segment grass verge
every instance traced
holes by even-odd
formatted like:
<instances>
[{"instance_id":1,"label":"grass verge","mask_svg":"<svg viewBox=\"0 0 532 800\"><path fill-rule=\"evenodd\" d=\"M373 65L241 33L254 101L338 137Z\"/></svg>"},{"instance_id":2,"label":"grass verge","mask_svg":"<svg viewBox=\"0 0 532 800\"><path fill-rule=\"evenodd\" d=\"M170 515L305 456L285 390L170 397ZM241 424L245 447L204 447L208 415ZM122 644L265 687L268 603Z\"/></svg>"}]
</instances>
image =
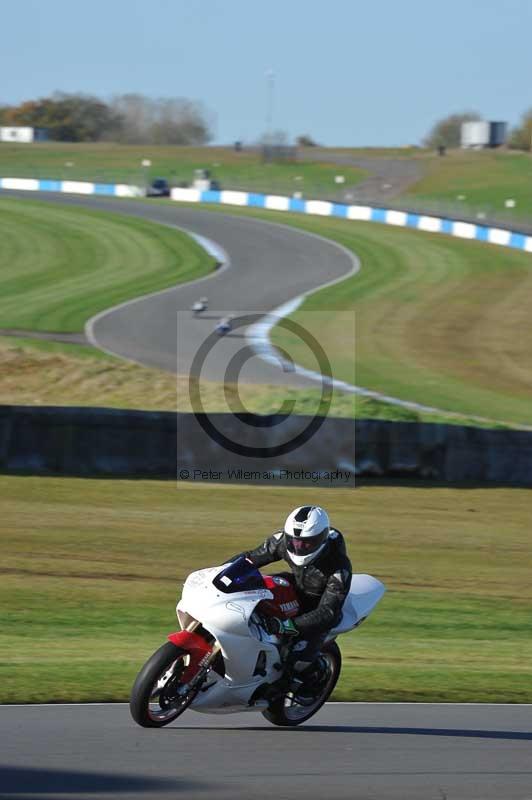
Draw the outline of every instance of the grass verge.
<instances>
[{"instance_id":1,"label":"grass verge","mask_svg":"<svg viewBox=\"0 0 532 800\"><path fill-rule=\"evenodd\" d=\"M0 327L40 331L69 332L83 331L84 323L95 313L132 298L208 274L214 267L214 260L191 238L177 229L126 216L77 208L1 197L0 205Z\"/></svg>"},{"instance_id":2,"label":"grass verge","mask_svg":"<svg viewBox=\"0 0 532 800\"><path fill-rule=\"evenodd\" d=\"M189 412L193 410L189 395L188 379L114 358L94 348L46 341L0 337L0 405L97 406L101 407ZM292 414L315 415L320 409L321 391L317 389L286 389L274 386L255 384L243 384L239 387L206 381L201 381L202 406L209 412L229 412L227 396L231 398L233 406L240 400L245 410L260 414L274 413L287 401L294 404ZM334 391L328 415L338 417L411 421L444 422L451 424L478 424L466 417L419 413L383 402Z\"/></svg>"},{"instance_id":3,"label":"grass verge","mask_svg":"<svg viewBox=\"0 0 532 800\"><path fill-rule=\"evenodd\" d=\"M404 200L415 200L433 207L436 214L438 201L455 204L456 215L470 213L471 209L481 210L488 216L506 214L509 222L518 223L519 218L528 217L529 225L532 212L532 158L529 154L512 151L490 150L473 151L467 150L453 150L445 157L428 156L424 158L425 176L403 195ZM514 208L507 209L506 200L514 200Z\"/></svg>"},{"instance_id":4,"label":"grass verge","mask_svg":"<svg viewBox=\"0 0 532 800\"><path fill-rule=\"evenodd\" d=\"M258 151L246 150L239 153L230 148L216 147L188 147L119 145L111 143L84 144L49 143L27 145L0 144L0 176L13 177L52 178L67 180L85 180L98 182L144 184L155 177L164 177L174 184L192 181L195 169L206 169L226 188L286 194L301 191L307 197L336 194L339 188L335 181L336 175L341 174L345 180L344 187L352 187L367 176L363 170L350 166L340 166L320 161L319 156L312 162L289 161L276 163L264 163ZM147 159L152 162L149 168L142 168L141 162Z\"/></svg>"},{"instance_id":5,"label":"grass verge","mask_svg":"<svg viewBox=\"0 0 532 800\"><path fill-rule=\"evenodd\" d=\"M2 503L0 588L3 622L0 634L0 702L39 702L125 700L139 666L176 626L174 605L184 579L191 570L221 562L227 555L254 544L277 527L289 508L305 502L321 503L330 510L335 524L346 533L355 571L373 573L387 584L388 593L363 628L339 638L345 666L334 698L343 700L532 702L532 644L529 633L532 598L530 579L529 494L528 490L422 487L413 485L364 485L355 490L174 484L170 483L0 477Z\"/></svg>"},{"instance_id":6,"label":"grass verge","mask_svg":"<svg viewBox=\"0 0 532 800\"><path fill-rule=\"evenodd\" d=\"M340 242L359 255L363 267L358 275L311 296L293 318L307 325L312 311L320 312L319 336L326 352L333 353L334 376L348 380L352 374L352 344L346 338L341 311L356 312L356 383L391 396L454 412L521 424L532 424L532 372L529 367L532 344L532 322L527 305L532 285L532 259L529 254L472 242L364 223L356 226L331 220L312 224L312 230ZM292 359L313 368L314 364L305 346L290 343ZM273 341L288 348L286 333L275 330Z\"/></svg>"}]
</instances>

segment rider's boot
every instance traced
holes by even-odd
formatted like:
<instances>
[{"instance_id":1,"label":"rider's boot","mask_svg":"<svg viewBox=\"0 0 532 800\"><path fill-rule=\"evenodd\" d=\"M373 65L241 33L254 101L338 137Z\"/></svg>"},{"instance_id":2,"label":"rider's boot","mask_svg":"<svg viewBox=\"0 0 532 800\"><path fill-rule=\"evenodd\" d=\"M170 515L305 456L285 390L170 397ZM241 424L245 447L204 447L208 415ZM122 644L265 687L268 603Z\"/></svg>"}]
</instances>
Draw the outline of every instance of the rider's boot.
<instances>
[{"instance_id":1,"label":"rider's boot","mask_svg":"<svg viewBox=\"0 0 532 800\"><path fill-rule=\"evenodd\" d=\"M323 656L319 655L316 659L300 671L294 670L291 673L291 679L289 685L289 691L293 692L299 701L305 701L301 704L311 704L314 700L324 689L329 677L329 673L327 661Z\"/></svg>"}]
</instances>

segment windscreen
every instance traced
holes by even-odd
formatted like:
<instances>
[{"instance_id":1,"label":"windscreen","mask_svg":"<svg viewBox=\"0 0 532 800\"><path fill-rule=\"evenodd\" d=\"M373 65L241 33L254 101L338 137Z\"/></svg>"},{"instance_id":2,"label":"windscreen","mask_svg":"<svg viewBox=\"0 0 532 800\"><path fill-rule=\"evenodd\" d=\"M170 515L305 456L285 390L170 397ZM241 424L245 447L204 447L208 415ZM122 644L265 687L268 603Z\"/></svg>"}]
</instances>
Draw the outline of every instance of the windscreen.
<instances>
[{"instance_id":1,"label":"windscreen","mask_svg":"<svg viewBox=\"0 0 532 800\"><path fill-rule=\"evenodd\" d=\"M225 593L234 593L259 589L263 589L265 585L261 574L251 561L242 555L223 570L214 578L213 583L219 590Z\"/></svg>"}]
</instances>

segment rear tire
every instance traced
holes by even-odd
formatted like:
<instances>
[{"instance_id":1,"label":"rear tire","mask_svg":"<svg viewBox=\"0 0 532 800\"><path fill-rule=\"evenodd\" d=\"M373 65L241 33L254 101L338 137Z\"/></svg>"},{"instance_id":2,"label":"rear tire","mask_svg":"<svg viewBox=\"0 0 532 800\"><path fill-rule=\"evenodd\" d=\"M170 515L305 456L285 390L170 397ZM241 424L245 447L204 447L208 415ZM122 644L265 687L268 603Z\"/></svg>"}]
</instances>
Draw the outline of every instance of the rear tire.
<instances>
[{"instance_id":1,"label":"rear tire","mask_svg":"<svg viewBox=\"0 0 532 800\"><path fill-rule=\"evenodd\" d=\"M164 693L172 686L175 690L176 678L183 669L183 659L188 655L185 651L168 641L156 651L141 669L133 685L130 701L130 712L135 722L142 727L160 728L172 722L190 706L200 688L198 687L176 701L175 706L166 697ZM153 711L152 706L158 704L152 701L155 696L159 698L160 711ZM164 704L160 705L161 696Z\"/></svg>"},{"instance_id":2,"label":"rear tire","mask_svg":"<svg viewBox=\"0 0 532 800\"><path fill-rule=\"evenodd\" d=\"M341 653L335 641L325 644L321 649L321 654L326 657L329 663L330 675L325 688L314 704L305 711L305 706L300 706L296 703L290 705L288 696L284 695L272 702L268 708L262 712L264 717L274 725L285 727L293 727L301 724L314 716L328 699L336 686L341 670Z\"/></svg>"}]
</instances>

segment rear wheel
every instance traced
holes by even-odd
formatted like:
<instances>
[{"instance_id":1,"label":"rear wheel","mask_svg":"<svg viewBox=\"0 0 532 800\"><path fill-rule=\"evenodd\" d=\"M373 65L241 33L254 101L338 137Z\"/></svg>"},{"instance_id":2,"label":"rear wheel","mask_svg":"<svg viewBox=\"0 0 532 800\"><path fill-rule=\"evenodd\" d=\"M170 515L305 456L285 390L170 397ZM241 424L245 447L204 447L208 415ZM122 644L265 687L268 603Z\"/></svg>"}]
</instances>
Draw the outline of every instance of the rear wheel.
<instances>
[{"instance_id":1,"label":"rear wheel","mask_svg":"<svg viewBox=\"0 0 532 800\"><path fill-rule=\"evenodd\" d=\"M330 642L321 647L321 656L324 660L327 672L314 697L312 695L312 684L304 686L304 695L298 699L297 694L291 691L274 700L266 710L262 712L264 717L275 725L287 727L299 725L311 718L322 706L328 699L334 689L339 677L341 669L341 654L336 642Z\"/></svg>"},{"instance_id":2,"label":"rear wheel","mask_svg":"<svg viewBox=\"0 0 532 800\"><path fill-rule=\"evenodd\" d=\"M162 727L173 721L189 707L199 691L199 686L187 691L180 681L181 676L187 665L189 658L187 652L168 641L156 651L141 669L132 688L130 703L130 710L133 718L141 727Z\"/></svg>"}]
</instances>

